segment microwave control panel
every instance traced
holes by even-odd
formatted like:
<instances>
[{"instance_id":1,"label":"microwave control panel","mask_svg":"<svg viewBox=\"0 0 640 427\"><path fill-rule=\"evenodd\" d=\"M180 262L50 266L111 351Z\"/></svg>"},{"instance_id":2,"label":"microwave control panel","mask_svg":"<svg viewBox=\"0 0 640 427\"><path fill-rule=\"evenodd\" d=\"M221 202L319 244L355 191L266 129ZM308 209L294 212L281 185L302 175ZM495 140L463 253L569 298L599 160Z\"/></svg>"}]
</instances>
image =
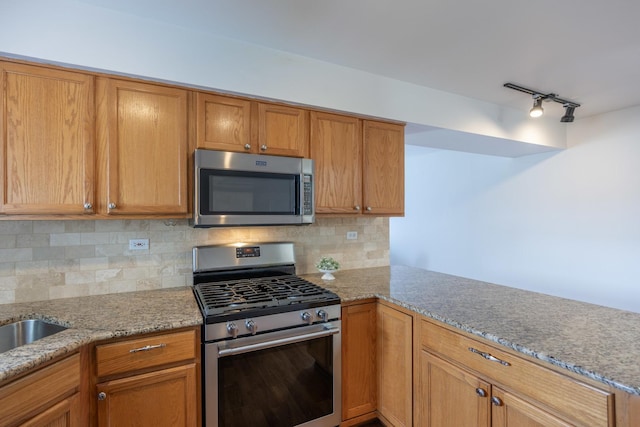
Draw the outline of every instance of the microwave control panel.
<instances>
[{"instance_id":1,"label":"microwave control panel","mask_svg":"<svg viewBox=\"0 0 640 427\"><path fill-rule=\"evenodd\" d=\"M312 175L304 175L303 188L304 193L303 194L303 215L313 215L313 196Z\"/></svg>"}]
</instances>

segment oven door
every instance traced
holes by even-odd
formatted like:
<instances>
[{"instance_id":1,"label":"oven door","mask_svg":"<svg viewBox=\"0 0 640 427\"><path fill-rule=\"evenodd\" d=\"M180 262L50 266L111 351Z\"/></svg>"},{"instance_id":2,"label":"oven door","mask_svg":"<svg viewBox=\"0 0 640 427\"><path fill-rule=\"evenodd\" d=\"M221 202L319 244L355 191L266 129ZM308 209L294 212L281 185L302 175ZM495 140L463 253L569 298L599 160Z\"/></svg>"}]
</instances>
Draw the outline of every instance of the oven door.
<instances>
[{"instance_id":1,"label":"oven door","mask_svg":"<svg viewBox=\"0 0 640 427\"><path fill-rule=\"evenodd\" d=\"M340 425L341 413L341 321L335 321L220 342L204 344L204 413L206 427L278 427L302 426L307 427L331 427Z\"/></svg>"}]
</instances>

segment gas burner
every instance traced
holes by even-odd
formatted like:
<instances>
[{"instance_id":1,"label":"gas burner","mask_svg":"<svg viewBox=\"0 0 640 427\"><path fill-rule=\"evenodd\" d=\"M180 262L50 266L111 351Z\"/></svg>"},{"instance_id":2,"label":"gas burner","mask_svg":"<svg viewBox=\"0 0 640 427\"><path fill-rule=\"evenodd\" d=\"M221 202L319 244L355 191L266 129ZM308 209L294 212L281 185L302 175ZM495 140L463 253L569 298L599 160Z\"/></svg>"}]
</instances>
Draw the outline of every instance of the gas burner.
<instances>
[{"instance_id":1,"label":"gas burner","mask_svg":"<svg viewBox=\"0 0 640 427\"><path fill-rule=\"evenodd\" d=\"M287 306L309 302L322 302L340 300L335 294L319 286L294 275L283 275L274 277L247 278L214 282L202 283L195 285L194 290L200 303L205 316L217 316L249 310L283 307L285 310L270 310L270 312L285 311L300 308L299 306L287 309Z\"/></svg>"}]
</instances>

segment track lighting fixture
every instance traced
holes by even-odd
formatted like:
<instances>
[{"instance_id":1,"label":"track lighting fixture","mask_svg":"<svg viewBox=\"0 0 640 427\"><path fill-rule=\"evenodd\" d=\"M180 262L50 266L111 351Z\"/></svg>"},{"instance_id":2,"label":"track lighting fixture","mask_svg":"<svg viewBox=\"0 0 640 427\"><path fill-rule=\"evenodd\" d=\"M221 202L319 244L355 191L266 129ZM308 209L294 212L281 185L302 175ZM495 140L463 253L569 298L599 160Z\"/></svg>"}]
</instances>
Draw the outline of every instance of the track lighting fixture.
<instances>
[{"instance_id":1,"label":"track lighting fixture","mask_svg":"<svg viewBox=\"0 0 640 427\"><path fill-rule=\"evenodd\" d=\"M567 104L564 105L565 111L565 115L561 118L561 122L573 122L574 120L574 116L573 116L575 108L574 106Z\"/></svg>"},{"instance_id":2,"label":"track lighting fixture","mask_svg":"<svg viewBox=\"0 0 640 427\"><path fill-rule=\"evenodd\" d=\"M530 117L536 118L541 116L544 114L544 110L542 107L542 97L537 95L534 95L534 104L529 113Z\"/></svg>"},{"instance_id":3,"label":"track lighting fixture","mask_svg":"<svg viewBox=\"0 0 640 427\"><path fill-rule=\"evenodd\" d=\"M511 83L505 83L504 87L512 89L532 95L534 100L534 104L529 113L531 117L539 117L543 115L544 111L542 104L543 101L552 101L563 104L565 112L560 121L564 123L574 122L574 114L575 108L580 107L580 104L565 99L559 98L557 94L551 93L546 94L542 92L530 89Z\"/></svg>"}]
</instances>

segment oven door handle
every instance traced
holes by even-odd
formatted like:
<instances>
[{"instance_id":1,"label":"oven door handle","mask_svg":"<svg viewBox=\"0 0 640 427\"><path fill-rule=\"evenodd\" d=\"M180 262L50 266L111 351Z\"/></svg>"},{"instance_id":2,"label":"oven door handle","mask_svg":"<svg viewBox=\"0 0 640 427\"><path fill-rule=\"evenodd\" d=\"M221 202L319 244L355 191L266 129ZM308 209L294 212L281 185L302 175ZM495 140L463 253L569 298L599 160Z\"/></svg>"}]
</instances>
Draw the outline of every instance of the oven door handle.
<instances>
[{"instance_id":1,"label":"oven door handle","mask_svg":"<svg viewBox=\"0 0 640 427\"><path fill-rule=\"evenodd\" d=\"M219 349L218 353L218 357L222 357L235 355L253 351L265 349L298 342L334 335L340 332L340 328L331 328L321 331L299 335L257 343L247 345L233 348Z\"/></svg>"}]
</instances>

